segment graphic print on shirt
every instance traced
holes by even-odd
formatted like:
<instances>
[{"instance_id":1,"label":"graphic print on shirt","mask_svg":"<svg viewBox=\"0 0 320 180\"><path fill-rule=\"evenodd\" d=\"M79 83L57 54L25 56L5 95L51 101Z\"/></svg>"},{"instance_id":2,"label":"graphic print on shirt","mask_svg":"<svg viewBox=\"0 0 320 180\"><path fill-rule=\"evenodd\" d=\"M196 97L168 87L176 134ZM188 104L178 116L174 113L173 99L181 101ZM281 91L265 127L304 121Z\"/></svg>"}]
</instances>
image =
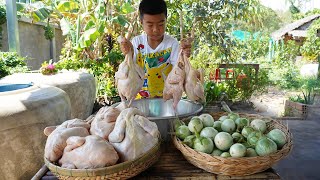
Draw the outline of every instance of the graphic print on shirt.
<instances>
[{"instance_id":1,"label":"graphic print on shirt","mask_svg":"<svg viewBox=\"0 0 320 180\"><path fill-rule=\"evenodd\" d=\"M171 48L166 49L160 52L144 54L141 52L144 46L140 44L138 47L137 62L141 67L144 67L145 73L145 79L144 84L142 89L139 93L137 97L137 98L141 98L162 96L164 85L164 83L165 79L171 70L172 66L168 59L170 56L171 52Z\"/></svg>"},{"instance_id":2,"label":"graphic print on shirt","mask_svg":"<svg viewBox=\"0 0 320 180\"><path fill-rule=\"evenodd\" d=\"M142 52L140 52L144 49L144 45L143 44L139 44L138 49L137 47L138 51L137 57L136 61L139 66L143 68L144 68L144 61L142 57Z\"/></svg>"}]
</instances>

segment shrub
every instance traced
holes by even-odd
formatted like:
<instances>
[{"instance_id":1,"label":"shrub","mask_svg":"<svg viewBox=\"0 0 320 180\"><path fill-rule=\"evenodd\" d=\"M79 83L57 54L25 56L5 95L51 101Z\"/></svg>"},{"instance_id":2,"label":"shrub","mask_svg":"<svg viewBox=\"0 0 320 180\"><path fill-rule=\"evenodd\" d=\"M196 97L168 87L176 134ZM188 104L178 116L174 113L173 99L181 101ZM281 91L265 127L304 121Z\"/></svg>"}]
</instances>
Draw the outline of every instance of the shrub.
<instances>
[{"instance_id":1,"label":"shrub","mask_svg":"<svg viewBox=\"0 0 320 180\"><path fill-rule=\"evenodd\" d=\"M320 53L320 37L317 36L317 32L320 28L320 19L316 20L315 20L309 28L307 32L307 37L305 42L301 49L301 52L303 56L307 58L307 60L312 61L316 61Z\"/></svg>"},{"instance_id":2,"label":"shrub","mask_svg":"<svg viewBox=\"0 0 320 180\"><path fill-rule=\"evenodd\" d=\"M301 95L293 96L289 97L290 100L295 102L299 102L304 104L308 104L312 105L314 102L315 97L317 93L317 90L319 90L320 82L320 80L315 77L301 77L303 78L299 78L298 84L298 88L295 88L303 94Z\"/></svg>"},{"instance_id":3,"label":"shrub","mask_svg":"<svg viewBox=\"0 0 320 180\"><path fill-rule=\"evenodd\" d=\"M115 85L114 79L114 75L121 61L125 58L120 51L116 49L112 49L110 52L105 54L102 58L92 59L82 59L76 58L75 54L68 57L64 57L56 64L56 68L59 70L65 69L69 70L73 70L86 69L89 73L93 74L96 80L97 86L97 95L102 96L113 97L118 95ZM67 53L63 49L62 54Z\"/></svg>"},{"instance_id":4,"label":"shrub","mask_svg":"<svg viewBox=\"0 0 320 180\"><path fill-rule=\"evenodd\" d=\"M296 88L298 83L299 69L296 65L295 63L295 59L298 54L299 56L299 46L296 45L294 41L289 41L285 44L280 44L276 47L275 54L275 55L271 61L265 65L268 66L269 70L269 78L273 85L274 85L278 86L282 88L289 89Z\"/></svg>"},{"instance_id":5,"label":"shrub","mask_svg":"<svg viewBox=\"0 0 320 180\"><path fill-rule=\"evenodd\" d=\"M4 77L11 74L19 72L25 72L29 70L26 65L25 60L27 58L21 57L15 52L0 52L0 78Z\"/></svg>"}]
</instances>

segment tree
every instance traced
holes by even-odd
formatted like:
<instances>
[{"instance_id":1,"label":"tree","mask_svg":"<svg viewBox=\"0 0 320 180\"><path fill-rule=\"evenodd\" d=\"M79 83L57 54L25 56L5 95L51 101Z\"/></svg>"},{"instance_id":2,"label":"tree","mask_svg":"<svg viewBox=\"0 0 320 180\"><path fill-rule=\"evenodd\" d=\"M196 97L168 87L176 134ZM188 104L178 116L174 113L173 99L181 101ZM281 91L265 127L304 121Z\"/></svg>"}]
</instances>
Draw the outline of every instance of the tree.
<instances>
[{"instance_id":1,"label":"tree","mask_svg":"<svg viewBox=\"0 0 320 180\"><path fill-rule=\"evenodd\" d=\"M179 22L180 12L183 12L183 16L184 32L190 32L192 27L195 31L196 40L194 42L196 46L200 44L206 44L211 47L216 47L219 59L224 62L230 62L235 61L231 55L231 50L235 43L232 39L229 34L232 30L234 20L243 20L253 16L252 21L259 24L261 19L257 13L258 9L259 1L255 0L243 0L235 1L231 0L209 1L187 0L181 1L170 1L169 5L169 11L170 15L168 25L168 32L179 38L179 25L176 23ZM199 50L195 49L195 54Z\"/></svg>"},{"instance_id":2,"label":"tree","mask_svg":"<svg viewBox=\"0 0 320 180\"><path fill-rule=\"evenodd\" d=\"M317 34L320 28L320 19L316 19L318 20L314 20L311 25L308 29L307 32L307 36L305 41L302 47L301 46L301 51L302 55L310 61L315 61L319 60L320 48L320 37L317 36Z\"/></svg>"},{"instance_id":3,"label":"tree","mask_svg":"<svg viewBox=\"0 0 320 180\"><path fill-rule=\"evenodd\" d=\"M254 19L255 16L251 16L244 20L240 21L235 21L235 27L241 30L252 32L262 32L268 34L280 28L280 26L282 23L282 21L275 11L270 8L264 6L260 4L257 12L257 17L258 15L260 19L260 23L256 23Z\"/></svg>"}]
</instances>

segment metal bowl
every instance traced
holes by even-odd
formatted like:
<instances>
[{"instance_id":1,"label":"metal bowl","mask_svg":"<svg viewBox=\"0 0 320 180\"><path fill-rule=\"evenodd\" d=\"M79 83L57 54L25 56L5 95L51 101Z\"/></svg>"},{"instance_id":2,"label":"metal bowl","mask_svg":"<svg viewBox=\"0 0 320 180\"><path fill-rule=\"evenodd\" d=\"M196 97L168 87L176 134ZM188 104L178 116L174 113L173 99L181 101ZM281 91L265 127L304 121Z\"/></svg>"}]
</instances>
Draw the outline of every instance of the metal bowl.
<instances>
[{"instance_id":1,"label":"metal bowl","mask_svg":"<svg viewBox=\"0 0 320 180\"><path fill-rule=\"evenodd\" d=\"M142 99L133 101L132 104L133 107L137 107L140 110L151 120L155 120L172 119L176 118L175 112L172 105L173 101L171 100L165 101L161 98L155 98L153 99ZM201 104L186 100L183 99L179 101L177 108L177 116L180 118L187 117L198 113L202 111L203 107Z\"/></svg>"},{"instance_id":2,"label":"metal bowl","mask_svg":"<svg viewBox=\"0 0 320 180\"><path fill-rule=\"evenodd\" d=\"M203 109L203 105L199 103L184 99L181 99L178 104L177 109L177 115L176 117L175 112L172 105L173 101L171 100L165 101L161 98L154 98L152 99L143 99L135 100L133 101L131 106L137 108L143 112L148 118L150 120L156 123L163 139L168 141L168 133L170 130L170 122L176 118L178 116L179 118L183 118L199 114ZM120 103L117 103L112 106L116 106Z\"/></svg>"}]
</instances>

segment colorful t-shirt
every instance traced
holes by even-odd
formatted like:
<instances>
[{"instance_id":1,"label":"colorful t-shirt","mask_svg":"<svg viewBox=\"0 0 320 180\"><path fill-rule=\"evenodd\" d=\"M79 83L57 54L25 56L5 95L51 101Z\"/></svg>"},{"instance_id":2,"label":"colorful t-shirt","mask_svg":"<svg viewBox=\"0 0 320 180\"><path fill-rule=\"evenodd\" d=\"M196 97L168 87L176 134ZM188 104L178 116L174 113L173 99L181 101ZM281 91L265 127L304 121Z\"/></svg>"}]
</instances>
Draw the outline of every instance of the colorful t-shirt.
<instances>
[{"instance_id":1,"label":"colorful t-shirt","mask_svg":"<svg viewBox=\"0 0 320 180\"><path fill-rule=\"evenodd\" d=\"M151 48L148 43L146 34L142 34L133 38L132 42L134 50L134 60L144 69L145 73L145 78L143 87L138 94L137 98L145 98L162 96L164 87L164 82L166 78L171 70L173 65L175 65L178 59L179 49L179 45L178 41L174 38L170 36L165 34L162 42L154 49Z\"/></svg>"}]
</instances>

